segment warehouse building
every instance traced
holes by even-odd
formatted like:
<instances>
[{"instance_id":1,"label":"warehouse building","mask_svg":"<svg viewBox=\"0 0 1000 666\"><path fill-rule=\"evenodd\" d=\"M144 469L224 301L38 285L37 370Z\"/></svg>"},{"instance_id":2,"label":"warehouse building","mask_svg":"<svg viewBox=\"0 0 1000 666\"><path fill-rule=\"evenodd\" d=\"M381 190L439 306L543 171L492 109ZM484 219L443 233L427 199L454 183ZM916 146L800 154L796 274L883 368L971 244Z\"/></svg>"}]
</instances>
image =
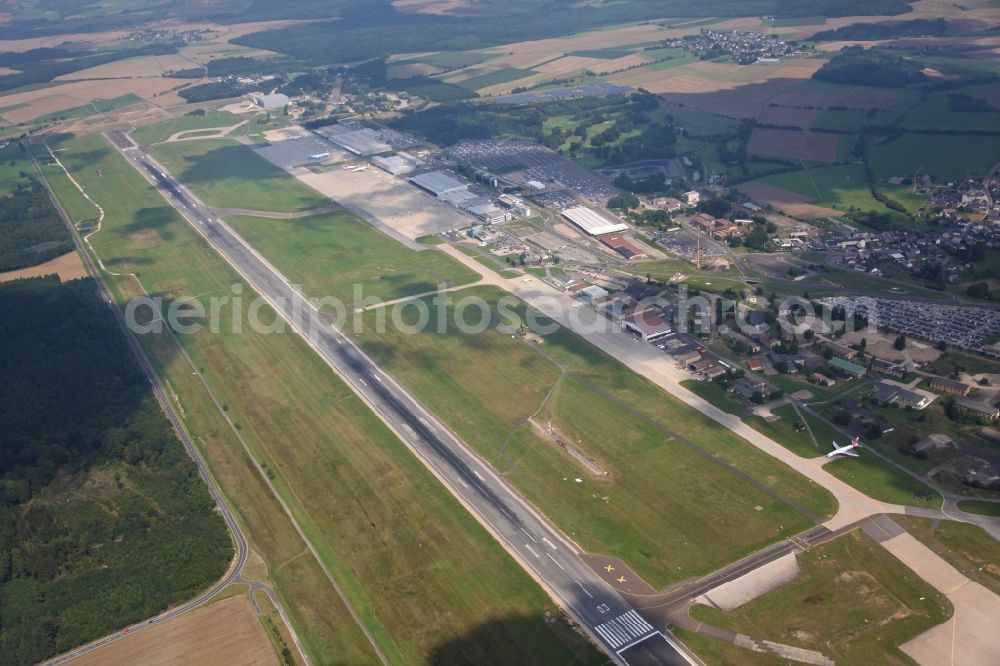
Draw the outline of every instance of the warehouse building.
<instances>
[{"instance_id":1,"label":"warehouse building","mask_svg":"<svg viewBox=\"0 0 1000 666\"><path fill-rule=\"evenodd\" d=\"M332 124L313 130L318 134L355 155L362 156L370 156L389 152L393 149L389 144L382 140L382 136L374 130L354 125Z\"/></svg>"},{"instance_id":2,"label":"warehouse building","mask_svg":"<svg viewBox=\"0 0 1000 666\"><path fill-rule=\"evenodd\" d=\"M605 236L600 239L602 243L619 254L624 258L631 261L638 260L643 260L647 258L647 254L642 250L622 236L616 235Z\"/></svg>"},{"instance_id":3,"label":"warehouse building","mask_svg":"<svg viewBox=\"0 0 1000 666\"><path fill-rule=\"evenodd\" d=\"M269 94L259 93L252 93L250 96L251 101L257 106L263 110L268 111L282 109L289 105L290 100L288 96L280 93Z\"/></svg>"},{"instance_id":4,"label":"warehouse building","mask_svg":"<svg viewBox=\"0 0 1000 666\"><path fill-rule=\"evenodd\" d=\"M455 178L443 171L433 171L411 177L409 181L418 187L432 194L436 197L444 199L447 194L458 192L467 192L470 185Z\"/></svg>"},{"instance_id":5,"label":"warehouse building","mask_svg":"<svg viewBox=\"0 0 1000 666\"><path fill-rule=\"evenodd\" d=\"M418 159L404 152L400 152L393 155L387 156L377 156L372 158L372 164L395 176L403 175L413 172L420 163Z\"/></svg>"},{"instance_id":6,"label":"warehouse building","mask_svg":"<svg viewBox=\"0 0 1000 666\"><path fill-rule=\"evenodd\" d=\"M597 236L626 231L629 226L616 219L610 219L594 210L581 206L574 206L561 211L563 216L590 236Z\"/></svg>"}]
</instances>

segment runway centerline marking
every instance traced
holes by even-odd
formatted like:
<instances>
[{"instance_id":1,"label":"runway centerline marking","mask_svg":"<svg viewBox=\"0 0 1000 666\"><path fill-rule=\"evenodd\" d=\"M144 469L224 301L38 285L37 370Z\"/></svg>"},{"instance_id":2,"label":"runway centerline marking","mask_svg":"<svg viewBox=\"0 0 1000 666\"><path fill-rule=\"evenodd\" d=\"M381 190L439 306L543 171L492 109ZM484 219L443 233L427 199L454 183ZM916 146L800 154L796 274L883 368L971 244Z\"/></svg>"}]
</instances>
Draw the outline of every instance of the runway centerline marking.
<instances>
[{"instance_id":1,"label":"runway centerline marking","mask_svg":"<svg viewBox=\"0 0 1000 666\"><path fill-rule=\"evenodd\" d=\"M550 554L546 553L546 556L562 570L564 570L564 569L563 565Z\"/></svg>"},{"instance_id":2,"label":"runway centerline marking","mask_svg":"<svg viewBox=\"0 0 1000 666\"><path fill-rule=\"evenodd\" d=\"M581 589L584 593L586 593L592 600L594 597L592 593L591 593L578 580L574 580L574 581Z\"/></svg>"},{"instance_id":3,"label":"runway centerline marking","mask_svg":"<svg viewBox=\"0 0 1000 666\"><path fill-rule=\"evenodd\" d=\"M526 530L522 527L521 526L521 531L530 539L534 542L537 543L537 539L536 539Z\"/></svg>"}]
</instances>

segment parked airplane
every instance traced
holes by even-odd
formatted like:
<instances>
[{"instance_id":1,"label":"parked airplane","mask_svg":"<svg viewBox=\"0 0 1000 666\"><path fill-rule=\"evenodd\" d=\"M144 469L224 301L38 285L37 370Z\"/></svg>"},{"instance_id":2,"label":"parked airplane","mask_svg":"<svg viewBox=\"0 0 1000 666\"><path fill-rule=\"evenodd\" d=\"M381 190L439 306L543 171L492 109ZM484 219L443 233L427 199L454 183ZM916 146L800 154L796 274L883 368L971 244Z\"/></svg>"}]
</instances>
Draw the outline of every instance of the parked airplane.
<instances>
[{"instance_id":1,"label":"parked airplane","mask_svg":"<svg viewBox=\"0 0 1000 666\"><path fill-rule=\"evenodd\" d=\"M309 155L309 160L321 160L330 156L330 152L324 152L322 153L318 153Z\"/></svg>"},{"instance_id":2,"label":"parked airplane","mask_svg":"<svg viewBox=\"0 0 1000 666\"><path fill-rule=\"evenodd\" d=\"M833 450L827 454L828 459L841 455L846 455L852 457L858 457L858 454L853 449L860 447L860 437L855 437L849 445L842 446L838 446L834 440L833 444Z\"/></svg>"}]
</instances>

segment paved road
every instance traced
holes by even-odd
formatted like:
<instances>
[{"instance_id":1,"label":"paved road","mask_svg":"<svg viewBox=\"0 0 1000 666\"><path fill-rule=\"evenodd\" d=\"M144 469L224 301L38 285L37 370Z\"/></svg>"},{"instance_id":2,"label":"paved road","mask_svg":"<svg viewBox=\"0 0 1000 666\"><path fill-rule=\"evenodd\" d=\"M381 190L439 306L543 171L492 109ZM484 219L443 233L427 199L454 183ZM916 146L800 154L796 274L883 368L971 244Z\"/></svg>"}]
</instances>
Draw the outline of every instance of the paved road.
<instances>
[{"instance_id":1,"label":"paved road","mask_svg":"<svg viewBox=\"0 0 1000 666\"><path fill-rule=\"evenodd\" d=\"M348 339L304 296L271 265L143 151L136 148L122 148L116 143L123 154L227 261L279 312L397 435L540 583L552 594L609 654L627 663L619 654L641 639L643 660L634 663L675 665L699 663L680 644L642 619L624 598L608 586L578 556L579 550L503 481L461 441Z\"/></svg>"},{"instance_id":2,"label":"paved road","mask_svg":"<svg viewBox=\"0 0 1000 666\"><path fill-rule=\"evenodd\" d=\"M49 190L50 197L58 209L89 272L94 279L101 296L120 325L139 364L149 381L157 400L187 452L194 461L234 540L236 555L225 576L202 594L145 622L107 636L59 655L45 663L52 665L64 663L134 633L168 621L203 604L239 578L248 557L249 549L248 542L239 524L223 499L219 490L194 446L190 435L175 411L156 375L131 331L127 327L121 312L114 304L111 294L84 247L70 219L53 193ZM42 178L47 190L49 184ZM36 169L41 176L41 172L35 162ZM273 597L273 593L268 589L269 595Z\"/></svg>"}]
</instances>

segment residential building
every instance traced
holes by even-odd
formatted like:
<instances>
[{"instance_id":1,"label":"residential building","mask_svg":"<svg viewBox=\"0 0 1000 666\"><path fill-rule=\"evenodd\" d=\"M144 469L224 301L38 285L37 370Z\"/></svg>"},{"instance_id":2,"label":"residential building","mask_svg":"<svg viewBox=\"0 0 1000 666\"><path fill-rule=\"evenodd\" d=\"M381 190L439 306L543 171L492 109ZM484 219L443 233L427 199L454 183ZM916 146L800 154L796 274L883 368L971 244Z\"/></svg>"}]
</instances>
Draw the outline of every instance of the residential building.
<instances>
[{"instance_id":1,"label":"residential building","mask_svg":"<svg viewBox=\"0 0 1000 666\"><path fill-rule=\"evenodd\" d=\"M853 378L859 378L865 376L867 369L864 367L841 358L833 358L828 363L829 367L842 376Z\"/></svg>"},{"instance_id":2,"label":"residential building","mask_svg":"<svg viewBox=\"0 0 1000 666\"><path fill-rule=\"evenodd\" d=\"M969 395L971 391L971 386L967 384L941 377L935 377L930 380L929 384L931 389L964 397Z\"/></svg>"}]
</instances>

